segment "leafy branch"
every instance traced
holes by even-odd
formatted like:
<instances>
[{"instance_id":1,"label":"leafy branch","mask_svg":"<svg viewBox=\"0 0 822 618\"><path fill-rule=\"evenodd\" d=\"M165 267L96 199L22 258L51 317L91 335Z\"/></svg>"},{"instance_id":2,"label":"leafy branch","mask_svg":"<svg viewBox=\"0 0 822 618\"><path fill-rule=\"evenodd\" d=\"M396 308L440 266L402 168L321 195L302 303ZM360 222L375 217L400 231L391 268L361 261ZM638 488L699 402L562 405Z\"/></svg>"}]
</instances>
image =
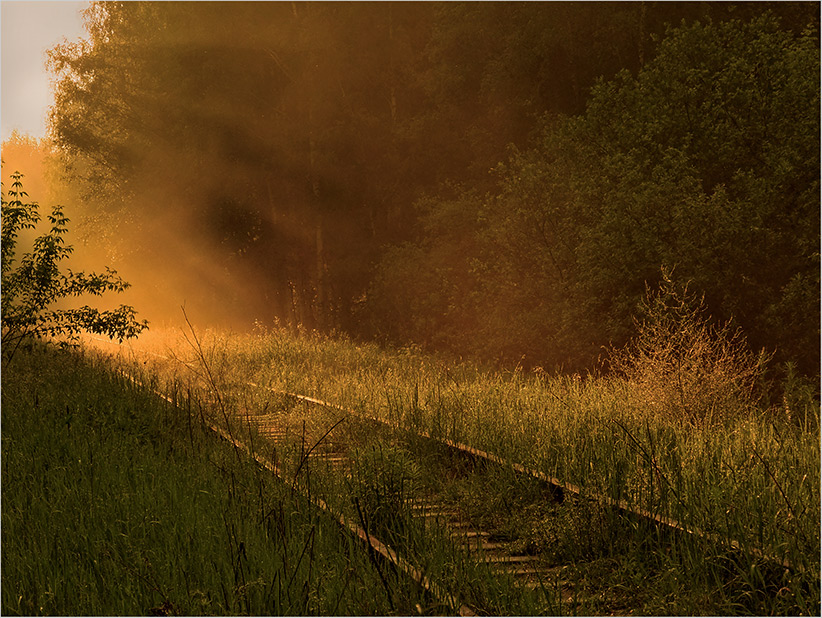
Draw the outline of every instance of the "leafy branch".
<instances>
[{"instance_id":1,"label":"leafy branch","mask_svg":"<svg viewBox=\"0 0 822 618\"><path fill-rule=\"evenodd\" d=\"M81 331L104 335L120 341L136 336L147 327L147 322L137 320L134 307L122 305L116 309L102 311L87 305L73 309L53 309L53 305L62 299L87 295L100 296L107 292L123 293L130 285L120 278L114 270L106 268L104 273L61 272L60 263L72 254L74 248L65 242L69 220L60 206L54 206L47 219L50 226L49 231L33 239L31 250L18 257L17 244L21 232L35 229L41 220L38 204L27 200L28 196L22 185L22 174L14 172L9 192L2 191L2 231L0 235L2 259L2 284L0 288L2 335L0 343L4 360L10 361L21 342L30 337L41 338L67 337L73 341Z\"/></svg>"}]
</instances>

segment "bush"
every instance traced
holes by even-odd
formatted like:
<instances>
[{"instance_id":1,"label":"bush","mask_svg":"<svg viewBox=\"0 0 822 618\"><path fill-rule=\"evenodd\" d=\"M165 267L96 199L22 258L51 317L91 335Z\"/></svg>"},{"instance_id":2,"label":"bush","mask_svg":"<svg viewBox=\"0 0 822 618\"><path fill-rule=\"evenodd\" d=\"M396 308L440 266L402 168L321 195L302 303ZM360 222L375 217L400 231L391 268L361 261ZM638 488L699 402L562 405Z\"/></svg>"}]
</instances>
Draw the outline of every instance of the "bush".
<instances>
[{"instance_id":1,"label":"bush","mask_svg":"<svg viewBox=\"0 0 822 618\"><path fill-rule=\"evenodd\" d=\"M764 350L757 355L750 351L742 331L728 323L714 325L706 315L704 298L672 280L671 272L663 269L661 287L655 292L648 290L641 309L645 317L638 325L638 335L632 343L612 355L612 366L631 382L637 395L637 403L653 413L669 415L676 421L682 420L699 425L708 425L726 420L730 416L750 408L756 402L755 387L764 371L768 358Z\"/></svg>"},{"instance_id":2,"label":"bush","mask_svg":"<svg viewBox=\"0 0 822 618\"><path fill-rule=\"evenodd\" d=\"M64 242L69 220L59 206L54 206L48 220L51 226L48 232L34 239L32 249L18 258L16 252L18 236L22 231L35 229L41 218L36 203L24 201L28 194L23 190L20 172L14 172L9 192L2 191L2 337L0 344L4 360L9 361L22 341L29 337L45 338L65 336L73 341L81 331L104 335L121 340L136 336L147 327L147 322L136 320L134 308L124 305L112 311L101 311L86 305L72 309L53 309L53 305L62 299L89 294L99 296L106 292L122 292L130 286L108 267L104 273L60 272L60 262L69 257L74 249Z\"/></svg>"}]
</instances>

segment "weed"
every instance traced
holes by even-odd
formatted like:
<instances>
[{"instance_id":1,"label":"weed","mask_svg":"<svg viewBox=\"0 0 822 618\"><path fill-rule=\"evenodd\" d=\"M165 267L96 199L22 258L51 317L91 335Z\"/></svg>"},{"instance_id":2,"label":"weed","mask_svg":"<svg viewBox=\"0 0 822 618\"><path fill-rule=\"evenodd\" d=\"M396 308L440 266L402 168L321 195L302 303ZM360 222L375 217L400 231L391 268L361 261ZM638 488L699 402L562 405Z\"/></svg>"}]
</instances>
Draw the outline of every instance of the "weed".
<instances>
[{"instance_id":1,"label":"weed","mask_svg":"<svg viewBox=\"0 0 822 618\"><path fill-rule=\"evenodd\" d=\"M388 541L399 541L407 531L406 525L410 517L411 502L419 491L420 483L417 465L408 452L398 447L380 443L370 447L357 450L354 454L354 462L351 472L346 476L347 491L359 512L366 530Z\"/></svg>"},{"instance_id":2,"label":"weed","mask_svg":"<svg viewBox=\"0 0 822 618\"><path fill-rule=\"evenodd\" d=\"M380 576L360 550L341 534L337 522L316 512L299 496L246 460L242 460L199 423L189 423L188 415L151 393L111 374L105 364L83 355L35 346L29 352L19 351L14 365L2 373L3 434L2 439L2 613L82 615L385 614L392 609L406 613L424 599L413 587L392 585L392 599L378 593ZM364 596L350 582L353 569L361 587L371 592Z\"/></svg>"},{"instance_id":3,"label":"weed","mask_svg":"<svg viewBox=\"0 0 822 618\"><path fill-rule=\"evenodd\" d=\"M661 416L669 416L672 420L709 426L726 421L729 417L744 415L754 403L754 387L763 374L768 357L764 352L757 355L750 352L741 330L732 328L730 324L712 325L706 316L704 300L688 290L688 285L680 286L673 281L671 272L663 269L663 279L658 291L648 290L642 309L644 320L638 324L639 335L627 348L612 354L611 363L615 370L624 374L631 385L634 404Z\"/></svg>"},{"instance_id":4,"label":"weed","mask_svg":"<svg viewBox=\"0 0 822 618\"><path fill-rule=\"evenodd\" d=\"M605 498L675 520L696 534L661 534L639 524L633 517L613 518L608 510L567 499L562 505L492 466L483 478L486 485L464 481L482 470L466 464L463 473L449 464L442 451L424 450L422 441L406 439L399 461L413 459L428 490L446 493L483 526L491 526L512 543L554 561L574 561L575 573L585 580L587 563L603 564L646 584L641 600L633 588L618 594L623 600L633 595L648 612L674 613L752 611L818 612L820 489L818 410L796 423L796 410L811 409L812 394L798 385L789 403L794 419L761 408L753 390L759 357L746 353L732 331L710 327L693 309L695 305L666 298L659 301L673 312L655 331L661 351L654 357L647 338L644 356L626 356L625 375L608 377L486 372L467 364L450 365L411 350L393 351L307 333L297 336L279 329L253 336L204 333L203 344L221 364L214 378L226 396L260 410L280 409L304 445L293 453L277 451L281 462L295 470L304 455L339 418L339 413L293 404L246 383L312 396L410 428L470 445L577 487L584 498ZM380 489L380 475L394 469L377 444L391 437L344 422L326 440L344 430L357 446L362 469L343 483L311 467L311 489L343 509L354 510L350 493L357 496L365 521L383 517L379 500L398 493ZM438 572L481 607L498 609L507 584L492 584L450 555L417 546L409 533L403 541L428 572ZM590 595L609 594L598 587L559 582L562 596L572 589L578 597L562 610L621 611L617 601L596 605ZM791 580L770 591L781 599L777 606L755 593L757 581L771 581L767 570L774 562L791 564ZM721 559L727 550L737 548L749 584L728 587ZM664 347L679 314L697 337ZM171 366L151 363L160 379L180 379ZM462 584L446 574L455 567L467 578ZM519 532L504 523L520 516ZM618 575L602 584L617 588ZM397 528L388 517L381 525Z\"/></svg>"}]
</instances>

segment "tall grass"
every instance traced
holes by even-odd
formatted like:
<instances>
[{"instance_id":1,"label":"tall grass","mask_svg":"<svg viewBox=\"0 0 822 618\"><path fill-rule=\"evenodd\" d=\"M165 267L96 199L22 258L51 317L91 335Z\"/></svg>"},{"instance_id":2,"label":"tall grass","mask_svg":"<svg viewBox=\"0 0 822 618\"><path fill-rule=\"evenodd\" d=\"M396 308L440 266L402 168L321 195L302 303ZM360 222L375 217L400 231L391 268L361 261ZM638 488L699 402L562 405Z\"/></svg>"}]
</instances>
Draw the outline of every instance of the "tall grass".
<instances>
[{"instance_id":1,"label":"tall grass","mask_svg":"<svg viewBox=\"0 0 822 618\"><path fill-rule=\"evenodd\" d=\"M309 614L348 615L408 613L428 603L417 588L371 561L334 520L309 507L306 500L233 451L196 422L197 407L178 400L190 415L110 372L106 365L86 356L36 346L18 356L2 371L2 614L121 615Z\"/></svg>"},{"instance_id":2,"label":"tall grass","mask_svg":"<svg viewBox=\"0 0 822 618\"><path fill-rule=\"evenodd\" d=\"M580 487L584 493L605 496L678 521L685 528L703 533L676 536L672 570L701 584L715 607L766 613L819 613L820 497L819 403L807 397L790 399L792 407L762 408L739 389L730 394L717 389L694 392L685 377L674 384L662 373L654 383L651 372L609 376L549 376L542 372L484 371L468 363L449 362L411 349L388 350L339 338L274 330L250 335L204 334L202 343L221 388L245 408L263 411L278 399L265 388L248 389L247 383L318 397L398 424L484 449ZM139 343L183 358L192 356L185 344L156 333L154 342ZM724 380L734 365L723 358L725 372L713 375ZM665 404L659 393L668 386L675 395ZM156 367L180 372L180 365L165 363ZM694 401L705 404L697 415Z\"/></svg>"}]
</instances>

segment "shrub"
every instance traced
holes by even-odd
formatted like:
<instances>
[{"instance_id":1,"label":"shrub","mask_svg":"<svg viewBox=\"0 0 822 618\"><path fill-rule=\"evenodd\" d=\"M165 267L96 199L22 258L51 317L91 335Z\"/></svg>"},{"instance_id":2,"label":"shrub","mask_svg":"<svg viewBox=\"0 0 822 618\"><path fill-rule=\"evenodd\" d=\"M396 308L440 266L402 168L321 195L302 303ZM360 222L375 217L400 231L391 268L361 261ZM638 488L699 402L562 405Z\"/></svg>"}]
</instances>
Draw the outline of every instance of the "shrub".
<instances>
[{"instance_id":1,"label":"shrub","mask_svg":"<svg viewBox=\"0 0 822 618\"><path fill-rule=\"evenodd\" d=\"M721 421L750 407L756 401L755 386L764 371L768 356L762 351L757 355L751 351L741 330L732 327L731 323L713 324L705 310L704 297L689 290L688 284L678 285L672 280L671 272L663 268L661 285L657 291L648 290L641 309L645 318L638 322L638 335L627 347L612 354L612 366L629 380L637 397L636 403L653 413L670 415L674 421L684 420L699 425L708 425Z\"/></svg>"},{"instance_id":2,"label":"shrub","mask_svg":"<svg viewBox=\"0 0 822 618\"><path fill-rule=\"evenodd\" d=\"M15 172L12 176L12 185L8 193L2 191L2 289L2 337L0 344L4 360L9 361L22 341L28 337L40 338L65 336L73 341L82 330L121 340L136 336L147 327L147 322L136 320L134 308L124 305L112 311L101 311L87 305L71 309L56 309L51 307L61 299L89 294L99 296L106 292L122 292L130 286L112 270L106 267L105 273L61 272L59 264L73 252L73 248L64 241L69 220L64 214L60 206L54 206L48 218L50 230L34 239L32 249L18 258L16 252L18 236L23 230L34 230L41 220L37 203L23 201L28 195L23 189L20 172Z\"/></svg>"}]
</instances>

